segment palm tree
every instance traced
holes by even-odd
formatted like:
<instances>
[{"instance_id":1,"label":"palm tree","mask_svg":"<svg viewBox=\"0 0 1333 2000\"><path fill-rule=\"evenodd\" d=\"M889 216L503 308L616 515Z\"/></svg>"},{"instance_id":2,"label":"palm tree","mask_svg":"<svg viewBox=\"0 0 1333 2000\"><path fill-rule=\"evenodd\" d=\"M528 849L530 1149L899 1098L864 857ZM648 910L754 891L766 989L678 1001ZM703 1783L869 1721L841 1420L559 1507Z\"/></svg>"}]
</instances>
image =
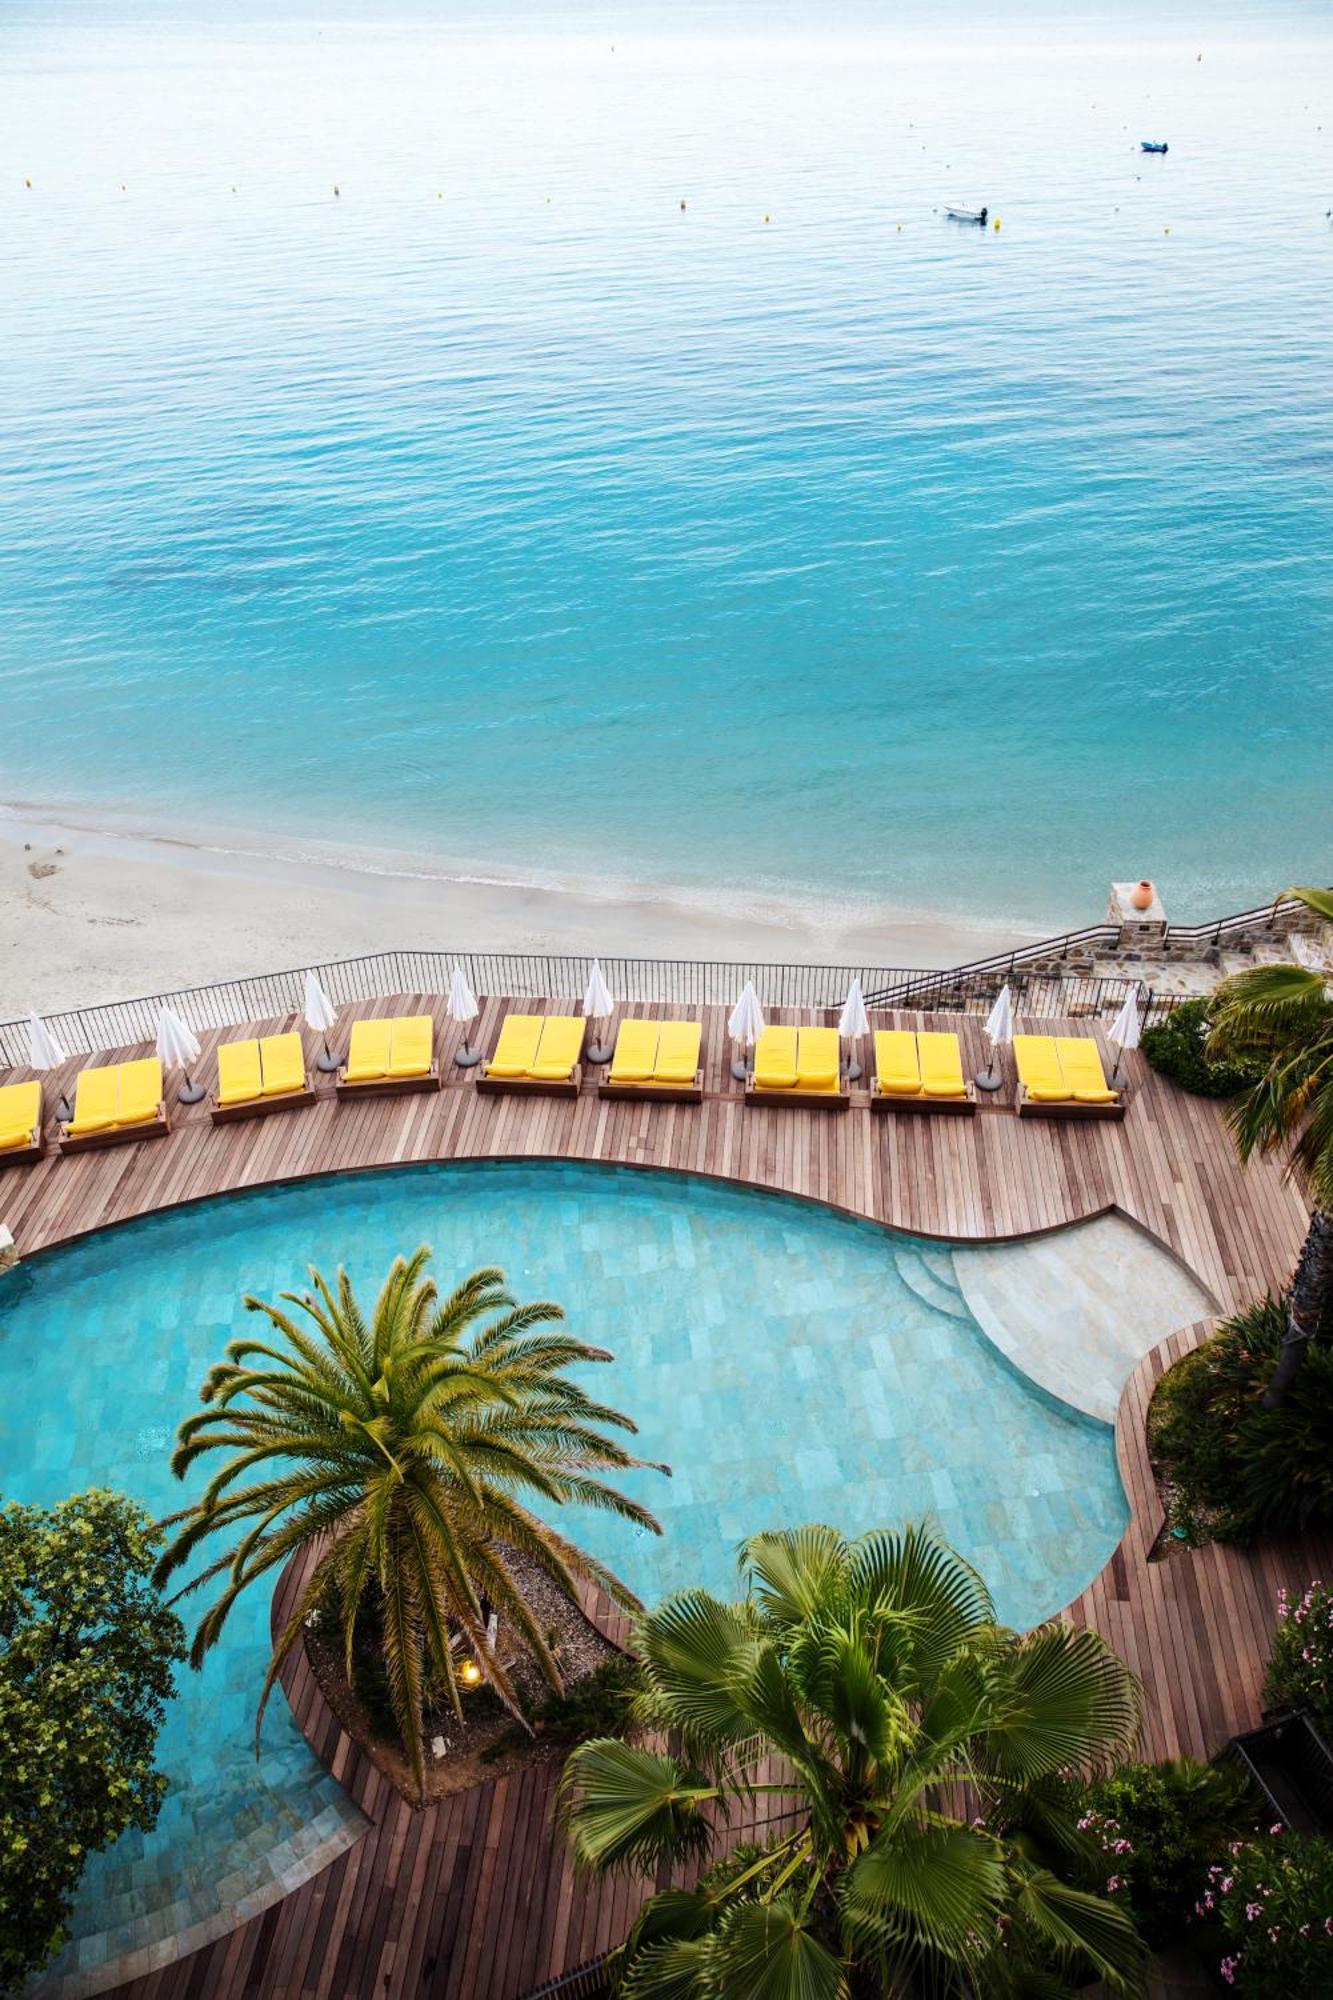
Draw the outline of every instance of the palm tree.
<instances>
[{"instance_id":1,"label":"palm tree","mask_svg":"<svg viewBox=\"0 0 1333 2000\"><path fill-rule=\"evenodd\" d=\"M309 1544L320 1551L290 1618L277 1639L259 1701L255 1740L278 1671L314 1608L332 1599L341 1620L349 1677L358 1622L369 1610L377 1616L393 1710L419 1786L423 1783L422 1712L428 1685L443 1689L460 1715L459 1670L469 1658L516 1714L517 1691L487 1637L487 1606L511 1621L551 1686L561 1685L555 1659L513 1573L514 1554L536 1566L571 1600L580 1580L591 1580L624 1606L638 1603L604 1566L573 1548L530 1512L524 1499L604 1507L660 1534L652 1514L596 1475L643 1464L605 1433L636 1430L628 1416L595 1401L565 1373L569 1366L612 1359L563 1331L561 1308L548 1302L516 1306L498 1269L478 1269L443 1302L425 1272L430 1251L395 1260L368 1323L344 1269L332 1285L312 1266L310 1292L281 1294L293 1312L250 1296L244 1304L269 1322L270 1337L235 1339L202 1385L200 1410L181 1423L171 1465L179 1478L207 1451L233 1453L194 1504L169 1520L179 1530L156 1566L161 1584L211 1536L237 1538L186 1590L228 1571L227 1587L199 1621L190 1658L196 1668L218 1639L239 1593Z\"/></svg>"},{"instance_id":2,"label":"palm tree","mask_svg":"<svg viewBox=\"0 0 1333 2000\"><path fill-rule=\"evenodd\" d=\"M1312 1199L1312 1216L1287 1299L1287 1325L1277 1366L1261 1402L1271 1410L1282 1402L1308 1345L1323 1324L1333 1323L1333 989L1320 973L1294 964L1258 967L1234 976L1219 988L1209 1042L1210 1053L1266 1058L1267 1067L1259 1082L1238 1100L1228 1115L1241 1160L1281 1148L1287 1150L1290 1172L1300 1172ZM1333 921L1333 891L1298 886L1285 892L1328 921Z\"/></svg>"},{"instance_id":3,"label":"palm tree","mask_svg":"<svg viewBox=\"0 0 1333 2000\"><path fill-rule=\"evenodd\" d=\"M1039 1992L1051 1969L1095 1973L1119 1991L1137 1984L1143 1952L1128 1918L1113 1904L1061 1880L1036 1853L1084 1857L1057 1774L1107 1765L1127 1750L1140 1726L1139 1690L1128 1670L1094 1632L1053 1624L1021 1638L996 1626L990 1596L974 1570L923 1527L873 1533L850 1543L830 1527L814 1526L752 1537L739 1553L745 1597L729 1605L698 1589L670 1598L639 1623L643 1681L633 1741L591 1740L573 1750L562 1777L562 1812L578 1866L644 1872L705 1858L738 1812L776 1819L782 1830L764 1849L739 1848L690 1890L668 1889L647 1901L617 1963L626 2000L698 2000L745 1995L761 2000L845 2000L858 1994ZM944 1810L963 1781L982 1813L1004 1832Z\"/></svg>"}]
</instances>

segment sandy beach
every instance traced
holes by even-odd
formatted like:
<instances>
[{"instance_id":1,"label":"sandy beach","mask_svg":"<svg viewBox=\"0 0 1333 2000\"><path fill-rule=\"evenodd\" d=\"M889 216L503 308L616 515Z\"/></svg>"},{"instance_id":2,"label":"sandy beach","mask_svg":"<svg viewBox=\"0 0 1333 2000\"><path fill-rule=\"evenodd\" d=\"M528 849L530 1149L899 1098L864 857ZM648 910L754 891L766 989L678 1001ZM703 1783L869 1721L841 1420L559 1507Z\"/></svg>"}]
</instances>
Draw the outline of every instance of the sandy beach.
<instances>
[{"instance_id":1,"label":"sandy beach","mask_svg":"<svg viewBox=\"0 0 1333 2000\"><path fill-rule=\"evenodd\" d=\"M11 819L0 824L0 1019L76 1007L394 948L541 951L915 967L945 966L1008 948L1028 935L912 914L760 901L707 906L658 891L490 883L350 868Z\"/></svg>"}]
</instances>

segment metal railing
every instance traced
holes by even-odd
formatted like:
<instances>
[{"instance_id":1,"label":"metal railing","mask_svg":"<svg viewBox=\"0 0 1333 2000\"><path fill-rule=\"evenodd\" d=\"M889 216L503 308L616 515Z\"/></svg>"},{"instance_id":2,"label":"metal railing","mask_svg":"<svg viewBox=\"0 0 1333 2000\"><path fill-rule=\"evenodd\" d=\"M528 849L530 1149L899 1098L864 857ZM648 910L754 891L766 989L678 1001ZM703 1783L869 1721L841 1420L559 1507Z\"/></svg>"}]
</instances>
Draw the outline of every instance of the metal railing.
<instances>
[{"instance_id":1,"label":"metal railing","mask_svg":"<svg viewBox=\"0 0 1333 2000\"><path fill-rule=\"evenodd\" d=\"M1013 973L1054 958L1065 960L1075 948L1085 947L1097 951L1119 951L1121 931L1118 925L1108 922L1057 935L1002 953L962 964L951 971L958 976ZM1264 929L1273 933L1286 918L1302 914L1313 924L1316 920L1303 903L1294 898L1277 898L1273 903L1201 924L1167 923L1162 942L1172 950L1207 949L1219 944L1225 937Z\"/></svg>"},{"instance_id":2,"label":"metal railing","mask_svg":"<svg viewBox=\"0 0 1333 2000\"><path fill-rule=\"evenodd\" d=\"M605 1969L608 1960L603 1956L584 1963L530 1991L523 2000L554 2000L557 1995L561 2000L609 2000L610 1988Z\"/></svg>"},{"instance_id":3,"label":"metal railing","mask_svg":"<svg viewBox=\"0 0 1333 2000\"><path fill-rule=\"evenodd\" d=\"M1144 1024L1174 1004L1134 979L1080 977L1025 971L1018 956L948 971L845 965L822 965L604 957L601 967L618 1005L671 1004L687 1009L733 1003L748 980L766 1008L840 1010L852 978L859 978L869 1006L984 1014L1007 979L1019 1010L1031 1018L1098 1016L1117 1011L1130 991L1140 995ZM400 950L323 963L313 968L335 1006L398 996L445 994L456 964L477 995L568 1001L577 1010L587 983L590 961L584 956ZM305 967L57 1013L44 1017L57 1040L72 1053L130 1050L156 1041L159 1009L165 1002L197 1032L278 1022L300 1015ZM25 1021L0 1022L0 1065L18 1067L28 1062L28 1033Z\"/></svg>"}]
</instances>

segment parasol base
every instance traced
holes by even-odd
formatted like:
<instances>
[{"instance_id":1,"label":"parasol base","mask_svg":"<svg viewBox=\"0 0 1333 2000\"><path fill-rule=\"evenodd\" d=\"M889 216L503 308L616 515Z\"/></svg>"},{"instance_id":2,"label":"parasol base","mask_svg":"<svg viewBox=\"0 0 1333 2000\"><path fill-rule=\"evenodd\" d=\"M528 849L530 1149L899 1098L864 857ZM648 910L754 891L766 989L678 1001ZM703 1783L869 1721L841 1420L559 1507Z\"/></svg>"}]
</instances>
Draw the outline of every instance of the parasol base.
<instances>
[{"instance_id":1,"label":"parasol base","mask_svg":"<svg viewBox=\"0 0 1333 2000\"><path fill-rule=\"evenodd\" d=\"M989 1092L995 1092L1002 1088L1004 1083L1004 1076L1002 1070L988 1069L977 1073L974 1080L977 1087L982 1090Z\"/></svg>"},{"instance_id":2,"label":"parasol base","mask_svg":"<svg viewBox=\"0 0 1333 2000\"><path fill-rule=\"evenodd\" d=\"M482 1060L482 1052L479 1047L470 1047L465 1043L456 1051L453 1059L455 1066L466 1069L477 1066Z\"/></svg>"},{"instance_id":3,"label":"parasol base","mask_svg":"<svg viewBox=\"0 0 1333 2000\"><path fill-rule=\"evenodd\" d=\"M205 1086L197 1081L187 1081L180 1086L177 1095L178 1102L183 1105L193 1105L203 1100L206 1094Z\"/></svg>"}]
</instances>

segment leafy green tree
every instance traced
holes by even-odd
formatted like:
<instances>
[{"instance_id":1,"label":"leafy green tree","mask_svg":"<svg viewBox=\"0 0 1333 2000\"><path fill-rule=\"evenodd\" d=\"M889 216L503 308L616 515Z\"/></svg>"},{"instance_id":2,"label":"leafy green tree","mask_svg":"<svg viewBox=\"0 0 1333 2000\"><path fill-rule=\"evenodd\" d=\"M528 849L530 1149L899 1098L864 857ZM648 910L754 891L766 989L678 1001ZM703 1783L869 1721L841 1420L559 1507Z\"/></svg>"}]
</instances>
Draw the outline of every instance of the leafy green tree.
<instances>
[{"instance_id":1,"label":"leafy green tree","mask_svg":"<svg viewBox=\"0 0 1333 2000\"><path fill-rule=\"evenodd\" d=\"M1280 1149L1307 1184L1313 1205L1310 1223L1288 1296L1287 1330L1280 1357L1263 1400L1269 1410L1281 1404L1309 1344L1322 1325L1333 1325L1333 988L1318 972L1294 964L1258 967L1235 976L1218 990L1208 1047L1210 1056L1229 1060L1261 1058L1267 1063L1262 1078L1236 1102L1228 1114L1241 1160ZM1300 886L1285 892L1333 923L1333 891Z\"/></svg>"},{"instance_id":2,"label":"leafy green tree","mask_svg":"<svg viewBox=\"0 0 1333 2000\"><path fill-rule=\"evenodd\" d=\"M202 1409L181 1424L172 1469L182 1478L205 1452L231 1452L194 1505L171 1519L178 1532L158 1563L158 1581L168 1580L210 1537L237 1537L186 1589L193 1590L226 1571L227 1587L198 1622L190 1658L196 1667L217 1640L238 1594L310 1545L318 1551L309 1578L277 1642L259 1700L255 1740L276 1675L313 1609L333 1598L341 1618L349 1679L359 1621L370 1611L382 1650L393 1711L419 1786L424 1782L422 1716L427 1693L441 1690L461 1715L460 1669L469 1657L516 1716L520 1711L511 1677L486 1636L489 1607L512 1624L553 1688L561 1685L557 1663L512 1571L514 1553L529 1559L571 1600L585 1578L631 1608L637 1603L619 1580L532 1515L524 1499L601 1507L660 1533L652 1514L596 1475L642 1465L606 1432L636 1429L629 1417L594 1400L565 1370L613 1358L565 1332L558 1305L514 1304L497 1269L479 1269L443 1301L425 1272L430 1253L424 1248L394 1264L368 1319L343 1269L332 1284L312 1268L310 1293L281 1295L294 1312L249 1296L245 1305L267 1321L269 1337L237 1339L202 1384Z\"/></svg>"},{"instance_id":3,"label":"leafy green tree","mask_svg":"<svg viewBox=\"0 0 1333 2000\"><path fill-rule=\"evenodd\" d=\"M160 1599L151 1579L157 1539L149 1516L123 1496L93 1488L50 1509L12 1504L0 1509L0 1990L8 1992L48 1961L63 1941L72 1901L86 1861L129 1828L152 1829L168 1783L152 1766L158 1735L173 1688L173 1664L184 1657L184 1627Z\"/></svg>"},{"instance_id":4,"label":"leafy green tree","mask_svg":"<svg viewBox=\"0 0 1333 2000\"><path fill-rule=\"evenodd\" d=\"M1129 1917L1105 1898L1077 1887L1033 1853L1068 1853L1081 1876L1091 1858L1056 1779L1061 1772L1098 1769L1118 1760L1139 1730L1140 1696L1130 1672L1094 1632L1054 1624L1022 1637L998 1627L984 1583L963 1560L920 1527L847 1541L828 1527L756 1535L741 1547L742 1600L728 1605L697 1589L674 1596L639 1622L643 1685L634 1740L594 1739L573 1750L562 1778L562 1809L577 1865L597 1871L673 1868L714 1851L738 1808L781 1829L763 1850L737 1850L690 1890L669 1889L648 1900L619 1960L620 1991L630 2000L824 2000L903 1994L1064 1993L1081 1978L1100 1976L1117 1992L1137 1988L1143 1953ZM1000 1831L1020 1807L1028 1828L1040 1822L1041 1841ZM979 1816L956 1811L964 1781Z\"/></svg>"}]
</instances>

